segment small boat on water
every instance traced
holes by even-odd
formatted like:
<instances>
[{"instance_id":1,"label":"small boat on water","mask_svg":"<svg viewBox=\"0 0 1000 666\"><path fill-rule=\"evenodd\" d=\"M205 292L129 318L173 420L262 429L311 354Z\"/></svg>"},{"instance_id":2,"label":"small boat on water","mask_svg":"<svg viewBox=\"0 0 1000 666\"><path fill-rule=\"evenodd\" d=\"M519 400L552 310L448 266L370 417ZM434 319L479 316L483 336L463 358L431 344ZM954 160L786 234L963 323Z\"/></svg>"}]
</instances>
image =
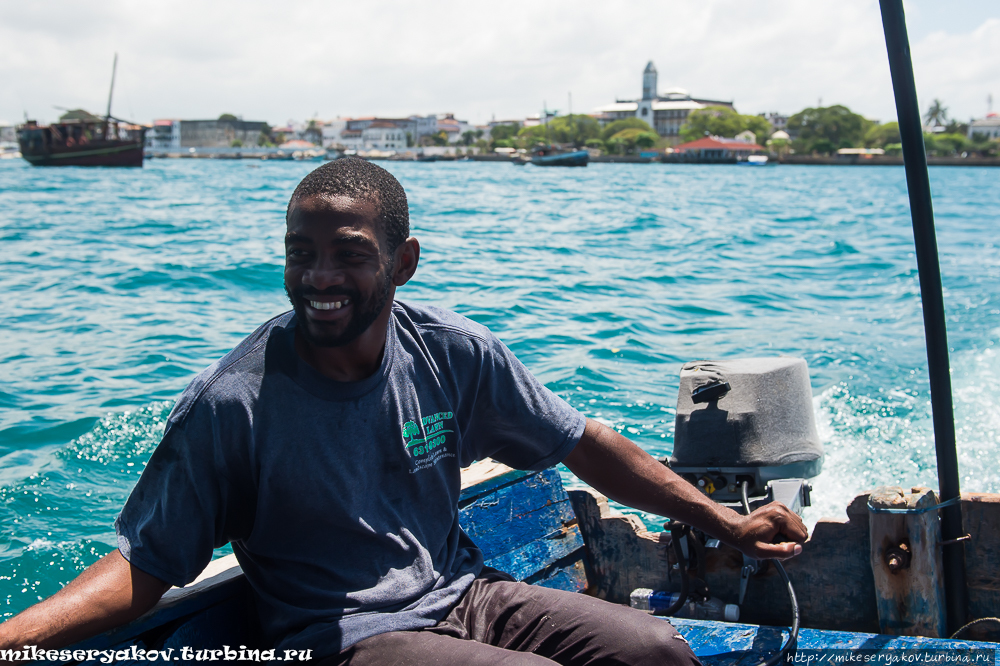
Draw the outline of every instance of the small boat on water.
<instances>
[{"instance_id":1,"label":"small boat on water","mask_svg":"<svg viewBox=\"0 0 1000 666\"><path fill-rule=\"evenodd\" d=\"M540 146L533 151L530 159L530 163L536 166L548 166L583 167L587 166L589 159L589 152L586 150L564 150L551 146Z\"/></svg>"},{"instance_id":2,"label":"small boat on water","mask_svg":"<svg viewBox=\"0 0 1000 666\"><path fill-rule=\"evenodd\" d=\"M34 166L115 166L142 167L146 127L116 118L111 115L111 107L117 58L116 53L113 69L107 112L103 118L80 110L64 114L59 122L48 125L40 125L31 119L16 129L21 155Z\"/></svg>"},{"instance_id":3,"label":"small boat on water","mask_svg":"<svg viewBox=\"0 0 1000 666\"><path fill-rule=\"evenodd\" d=\"M749 155L745 160L741 160L737 162L738 165L749 166L765 166L772 164L767 156L763 155Z\"/></svg>"}]
</instances>

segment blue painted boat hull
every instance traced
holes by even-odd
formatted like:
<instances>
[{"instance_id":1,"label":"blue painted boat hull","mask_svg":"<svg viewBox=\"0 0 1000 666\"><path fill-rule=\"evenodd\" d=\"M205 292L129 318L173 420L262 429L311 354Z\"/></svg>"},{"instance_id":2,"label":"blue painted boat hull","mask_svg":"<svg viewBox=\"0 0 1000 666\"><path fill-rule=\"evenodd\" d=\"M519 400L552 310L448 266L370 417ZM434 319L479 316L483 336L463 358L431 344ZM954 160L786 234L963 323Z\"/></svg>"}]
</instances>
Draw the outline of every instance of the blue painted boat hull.
<instances>
[{"instance_id":1,"label":"blue painted boat hull","mask_svg":"<svg viewBox=\"0 0 1000 666\"><path fill-rule=\"evenodd\" d=\"M670 622L687 641L705 666L749 666L778 652L787 640L788 629L723 622L669 618ZM999 647L996 643L901 636L893 636L856 632L847 632L802 628L797 643L797 650L851 650L855 651L936 650L951 652L977 650L995 650Z\"/></svg>"},{"instance_id":2,"label":"blue painted boat hull","mask_svg":"<svg viewBox=\"0 0 1000 666\"><path fill-rule=\"evenodd\" d=\"M531 158L531 163L537 166L587 166L589 159L589 153L585 150L564 153L560 153L545 155L536 155Z\"/></svg>"}]
</instances>

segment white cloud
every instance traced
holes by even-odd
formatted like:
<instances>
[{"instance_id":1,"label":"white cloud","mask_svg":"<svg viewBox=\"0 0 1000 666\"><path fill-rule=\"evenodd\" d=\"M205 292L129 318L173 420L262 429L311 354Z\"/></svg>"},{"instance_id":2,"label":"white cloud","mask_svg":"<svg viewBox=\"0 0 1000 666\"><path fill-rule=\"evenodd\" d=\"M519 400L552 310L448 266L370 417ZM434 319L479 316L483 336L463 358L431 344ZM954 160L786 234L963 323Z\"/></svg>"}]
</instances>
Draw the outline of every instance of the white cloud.
<instances>
[{"instance_id":1,"label":"white cloud","mask_svg":"<svg viewBox=\"0 0 1000 666\"><path fill-rule=\"evenodd\" d=\"M203 3L181 0L137 4L120 0L102 3L50 2L46 3L0 2L0 81L0 118L19 120L23 109L44 120L58 115L52 104L103 110L113 52L120 54L115 111L145 121L158 117L214 117L226 111L274 123L311 116L453 112L477 122L491 117L520 117L539 110L543 102L564 111L571 91L574 111L586 111L619 97L634 97L640 92L641 70L650 58L658 65L661 87L683 86L696 95L734 100L742 112L795 111L823 99L824 104L842 103L866 115L884 119L895 116L877 2L870 0L656 1L512 0L504 4L447 0L430 3L305 1L280 5L259 1ZM940 96L958 118L983 114L987 92L1000 96L1000 20L986 19L967 33L929 33L913 45L921 101Z\"/></svg>"}]
</instances>

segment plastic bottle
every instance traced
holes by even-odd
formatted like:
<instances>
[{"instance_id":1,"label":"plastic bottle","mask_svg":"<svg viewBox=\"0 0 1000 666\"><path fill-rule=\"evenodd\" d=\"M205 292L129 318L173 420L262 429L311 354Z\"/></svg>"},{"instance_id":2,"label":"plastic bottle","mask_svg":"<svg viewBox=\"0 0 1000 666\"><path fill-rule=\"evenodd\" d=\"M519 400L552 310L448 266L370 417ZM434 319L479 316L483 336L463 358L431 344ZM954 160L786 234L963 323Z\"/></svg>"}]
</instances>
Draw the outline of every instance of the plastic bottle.
<instances>
[{"instance_id":1,"label":"plastic bottle","mask_svg":"<svg viewBox=\"0 0 1000 666\"><path fill-rule=\"evenodd\" d=\"M739 620L740 607L734 604L727 604L717 598L712 597L703 601L688 600L672 617L707 620L723 620L729 622L735 622ZM630 594L630 606L637 609L652 613L665 611L677 600L679 592L655 591L648 588L637 588Z\"/></svg>"}]
</instances>

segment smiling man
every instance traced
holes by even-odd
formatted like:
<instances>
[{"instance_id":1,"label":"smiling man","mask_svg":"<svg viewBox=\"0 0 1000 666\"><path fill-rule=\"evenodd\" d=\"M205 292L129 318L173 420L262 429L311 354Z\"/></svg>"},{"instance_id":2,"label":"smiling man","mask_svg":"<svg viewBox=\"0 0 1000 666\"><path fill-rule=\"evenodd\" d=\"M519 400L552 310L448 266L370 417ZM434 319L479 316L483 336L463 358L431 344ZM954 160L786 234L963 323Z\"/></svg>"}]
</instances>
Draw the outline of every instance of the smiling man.
<instances>
[{"instance_id":1,"label":"smiling man","mask_svg":"<svg viewBox=\"0 0 1000 666\"><path fill-rule=\"evenodd\" d=\"M483 565L483 555L458 525L460 468L489 457L520 469L542 469L562 461L583 480L622 503L690 523L757 558L793 556L808 533L797 516L775 503L746 518L715 504L621 435L582 415L541 385L488 329L449 311L397 302L394 293L416 273L421 247L409 234L407 201L401 185L385 170L357 158L330 162L305 177L293 194L287 212L285 288L294 309L266 323L192 382L175 405L161 441L116 522L119 547L57 594L0 626L0 649L28 644L60 647L129 620L149 609L169 586L190 583L210 560L214 549L230 542L254 593L265 641L282 649L308 649L331 664L688 664L697 660L669 624L644 613L588 597L519 583ZM780 533L792 541L771 544Z\"/></svg>"}]
</instances>

